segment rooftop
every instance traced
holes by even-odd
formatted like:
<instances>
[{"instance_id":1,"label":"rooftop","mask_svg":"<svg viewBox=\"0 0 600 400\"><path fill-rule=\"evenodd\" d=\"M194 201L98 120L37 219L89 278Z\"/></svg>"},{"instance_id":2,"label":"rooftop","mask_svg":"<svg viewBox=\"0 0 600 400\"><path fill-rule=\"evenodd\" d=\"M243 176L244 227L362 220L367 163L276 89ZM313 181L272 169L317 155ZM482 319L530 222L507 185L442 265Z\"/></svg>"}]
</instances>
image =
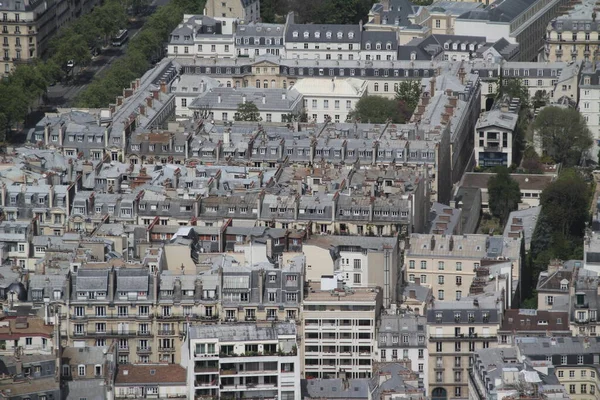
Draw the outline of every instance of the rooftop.
<instances>
[{"instance_id":1,"label":"rooftop","mask_svg":"<svg viewBox=\"0 0 600 400\"><path fill-rule=\"evenodd\" d=\"M126 386L138 384L158 384L159 386L178 385L186 386L186 369L177 364L161 365L144 365L140 364L136 365L126 364L118 366L115 381L115 386Z\"/></svg>"},{"instance_id":2,"label":"rooftop","mask_svg":"<svg viewBox=\"0 0 600 400\"><path fill-rule=\"evenodd\" d=\"M254 324L224 325L193 325L190 329L189 334L191 340L198 339L217 339L221 342L238 342L261 341L271 341L278 340L279 336L296 336L296 326L292 323L278 323L268 327L258 326Z\"/></svg>"}]
</instances>

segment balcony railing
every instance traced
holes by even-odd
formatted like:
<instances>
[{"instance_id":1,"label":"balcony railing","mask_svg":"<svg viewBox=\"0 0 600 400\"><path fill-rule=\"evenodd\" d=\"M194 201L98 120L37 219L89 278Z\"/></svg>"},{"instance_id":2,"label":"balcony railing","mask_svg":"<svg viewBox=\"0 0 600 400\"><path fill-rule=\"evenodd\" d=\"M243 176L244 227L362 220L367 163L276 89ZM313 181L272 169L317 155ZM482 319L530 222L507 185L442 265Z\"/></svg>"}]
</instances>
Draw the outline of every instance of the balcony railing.
<instances>
[{"instance_id":1,"label":"balcony railing","mask_svg":"<svg viewBox=\"0 0 600 400\"><path fill-rule=\"evenodd\" d=\"M161 329L159 330L158 331L158 335L161 336L166 336L175 335L175 331L174 330L166 329Z\"/></svg>"},{"instance_id":2,"label":"balcony railing","mask_svg":"<svg viewBox=\"0 0 600 400\"><path fill-rule=\"evenodd\" d=\"M175 347L159 347L159 351L162 352L173 352L175 351Z\"/></svg>"},{"instance_id":3,"label":"balcony railing","mask_svg":"<svg viewBox=\"0 0 600 400\"><path fill-rule=\"evenodd\" d=\"M137 353L143 354L150 353L152 352L151 347L152 346L144 346L142 347L138 346L137 349Z\"/></svg>"}]
</instances>

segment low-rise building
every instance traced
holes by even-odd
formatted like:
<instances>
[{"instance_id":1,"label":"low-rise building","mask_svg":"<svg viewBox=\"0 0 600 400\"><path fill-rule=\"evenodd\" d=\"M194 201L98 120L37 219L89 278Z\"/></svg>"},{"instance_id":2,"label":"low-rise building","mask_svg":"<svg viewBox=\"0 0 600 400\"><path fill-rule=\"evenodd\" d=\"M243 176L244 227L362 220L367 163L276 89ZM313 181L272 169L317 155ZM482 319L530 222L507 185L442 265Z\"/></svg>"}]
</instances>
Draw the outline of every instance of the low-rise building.
<instances>
[{"instance_id":1,"label":"low-rise building","mask_svg":"<svg viewBox=\"0 0 600 400\"><path fill-rule=\"evenodd\" d=\"M478 166L483 167L490 167L501 166L510 167L513 163L513 149L519 115L520 105L518 99L510 99L506 98L499 102L496 102L493 109L483 114L478 120L475 131L475 161Z\"/></svg>"},{"instance_id":2,"label":"low-rise building","mask_svg":"<svg viewBox=\"0 0 600 400\"><path fill-rule=\"evenodd\" d=\"M62 394L58 370L57 360L55 354L42 354L28 355L17 352L13 355L9 356L0 355L1 374L0 381L0 395L3 400L42 399L60 399Z\"/></svg>"},{"instance_id":3,"label":"low-rise building","mask_svg":"<svg viewBox=\"0 0 600 400\"><path fill-rule=\"evenodd\" d=\"M187 368L187 398L215 397L219 398L234 397L242 395L268 399L300 400L300 382L301 366L298 349L296 325L289 323L276 323L270 326L263 327L252 324L228 325L190 325L183 348L182 364Z\"/></svg>"},{"instance_id":4,"label":"low-rise building","mask_svg":"<svg viewBox=\"0 0 600 400\"><path fill-rule=\"evenodd\" d=\"M75 399L86 398L92 400L102 400L114 395L112 382L113 380L116 366L113 359L114 355L108 352L108 347L100 347L90 346L79 348L69 347L62 349L61 360L61 380L68 389L68 399Z\"/></svg>"},{"instance_id":5,"label":"low-rise building","mask_svg":"<svg viewBox=\"0 0 600 400\"><path fill-rule=\"evenodd\" d=\"M504 313L502 323L498 330L498 342L500 347L509 346L513 346L516 342L516 338L520 336L536 337L545 337L549 335L557 337L560 336L571 336L569 317L569 313L565 311L544 310L530 309L507 309Z\"/></svg>"},{"instance_id":6,"label":"low-rise building","mask_svg":"<svg viewBox=\"0 0 600 400\"><path fill-rule=\"evenodd\" d=\"M188 389L186 381L187 375L186 368L179 365L149 364L126 364L118 366L114 379L114 399L127 399L131 398L142 399L183 398L187 398Z\"/></svg>"}]
</instances>

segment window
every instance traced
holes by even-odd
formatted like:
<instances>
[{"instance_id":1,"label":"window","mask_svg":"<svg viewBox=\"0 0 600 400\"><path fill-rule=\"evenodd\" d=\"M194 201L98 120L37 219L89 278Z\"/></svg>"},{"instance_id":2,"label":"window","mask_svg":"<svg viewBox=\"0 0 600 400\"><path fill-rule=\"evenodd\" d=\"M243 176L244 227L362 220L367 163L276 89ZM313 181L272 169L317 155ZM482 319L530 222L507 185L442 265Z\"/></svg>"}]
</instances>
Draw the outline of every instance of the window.
<instances>
[{"instance_id":1,"label":"window","mask_svg":"<svg viewBox=\"0 0 600 400\"><path fill-rule=\"evenodd\" d=\"M458 286L462 285L462 278L461 276L457 276L456 279L456 285Z\"/></svg>"},{"instance_id":2,"label":"window","mask_svg":"<svg viewBox=\"0 0 600 400\"><path fill-rule=\"evenodd\" d=\"M438 278L438 284L443 285L444 283L444 277L443 275L439 275Z\"/></svg>"},{"instance_id":3,"label":"window","mask_svg":"<svg viewBox=\"0 0 600 400\"><path fill-rule=\"evenodd\" d=\"M438 264L438 270L444 270L444 261L439 261Z\"/></svg>"},{"instance_id":4,"label":"window","mask_svg":"<svg viewBox=\"0 0 600 400\"><path fill-rule=\"evenodd\" d=\"M457 262L456 265L456 271L462 271L462 264L461 262Z\"/></svg>"},{"instance_id":5,"label":"window","mask_svg":"<svg viewBox=\"0 0 600 400\"><path fill-rule=\"evenodd\" d=\"M86 372L85 365L79 365L78 368L78 376L85 376L86 374Z\"/></svg>"},{"instance_id":6,"label":"window","mask_svg":"<svg viewBox=\"0 0 600 400\"><path fill-rule=\"evenodd\" d=\"M421 261L420 264L421 269L427 269L427 262L425 261Z\"/></svg>"},{"instance_id":7,"label":"window","mask_svg":"<svg viewBox=\"0 0 600 400\"><path fill-rule=\"evenodd\" d=\"M438 290L438 299L440 300L444 300L444 290Z\"/></svg>"},{"instance_id":8,"label":"window","mask_svg":"<svg viewBox=\"0 0 600 400\"><path fill-rule=\"evenodd\" d=\"M567 356L561 356L561 363L562 365L566 365L567 363Z\"/></svg>"},{"instance_id":9,"label":"window","mask_svg":"<svg viewBox=\"0 0 600 400\"><path fill-rule=\"evenodd\" d=\"M414 260L410 260L409 263L409 269L415 269L415 262Z\"/></svg>"},{"instance_id":10,"label":"window","mask_svg":"<svg viewBox=\"0 0 600 400\"><path fill-rule=\"evenodd\" d=\"M553 305L553 296L546 296L546 304L549 305Z\"/></svg>"},{"instance_id":11,"label":"window","mask_svg":"<svg viewBox=\"0 0 600 400\"><path fill-rule=\"evenodd\" d=\"M353 279L353 283L356 284L361 284L361 274L357 273L355 273Z\"/></svg>"}]
</instances>

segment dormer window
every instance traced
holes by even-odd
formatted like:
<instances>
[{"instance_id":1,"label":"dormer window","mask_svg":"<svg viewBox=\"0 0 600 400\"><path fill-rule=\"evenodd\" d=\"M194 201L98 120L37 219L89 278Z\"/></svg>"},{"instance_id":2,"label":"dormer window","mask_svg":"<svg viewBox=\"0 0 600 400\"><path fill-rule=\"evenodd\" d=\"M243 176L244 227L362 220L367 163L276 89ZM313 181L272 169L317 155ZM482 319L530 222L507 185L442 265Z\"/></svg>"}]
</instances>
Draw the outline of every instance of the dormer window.
<instances>
[{"instance_id":1,"label":"dormer window","mask_svg":"<svg viewBox=\"0 0 600 400\"><path fill-rule=\"evenodd\" d=\"M449 49L449 44L448 43L444 43L444 49L447 50Z\"/></svg>"},{"instance_id":2,"label":"dormer window","mask_svg":"<svg viewBox=\"0 0 600 400\"><path fill-rule=\"evenodd\" d=\"M371 43L369 42L368 41L365 45L366 50L370 50L371 48Z\"/></svg>"},{"instance_id":3,"label":"dormer window","mask_svg":"<svg viewBox=\"0 0 600 400\"><path fill-rule=\"evenodd\" d=\"M293 31L292 34L293 37L296 38L298 37L298 33L297 31Z\"/></svg>"},{"instance_id":4,"label":"dormer window","mask_svg":"<svg viewBox=\"0 0 600 400\"><path fill-rule=\"evenodd\" d=\"M343 37L343 33L342 32L338 32L337 34L337 38L340 39L344 38Z\"/></svg>"},{"instance_id":5,"label":"dormer window","mask_svg":"<svg viewBox=\"0 0 600 400\"><path fill-rule=\"evenodd\" d=\"M411 52L410 57L411 60L416 60L416 52Z\"/></svg>"},{"instance_id":6,"label":"dormer window","mask_svg":"<svg viewBox=\"0 0 600 400\"><path fill-rule=\"evenodd\" d=\"M458 45L457 43L453 43L452 48L454 49L452 50L456 50L458 49Z\"/></svg>"},{"instance_id":7,"label":"dormer window","mask_svg":"<svg viewBox=\"0 0 600 400\"><path fill-rule=\"evenodd\" d=\"M304 38L309 38L309 33L310 32L306 31L304 33Z\"/></svg>"},{"instance_id":8,"label":"dormer window","mask_svg":"<svg viewBox=\"0 0 600 400\"><path fill-rule=\"evenodd\" d=\"M348 34L348 38L351 39L355 38L354 37L354 33L353 32L349 32Z\"/></svg>"},{"instance_id":9,"label":"dormer window","mask_svg":"<svg viewBox=\"0 0 600 400\"><path fill-rule=\"evenodd\" d=\"M326 38L329 39L332 37L332 33L329 31L327 32L326 33Z\"/></svg>"},{"instance_id":10,"label":"dormer window","mask_svg":"<svg viewBox=\"0 0 600 400\"><path fill-rule=\"evenodd\" d=\"M320 38L320 32L316 31L318 32L315 32L314 36L316 37L314 38Z\"/></svg>"},{"instance_id":11,"label":"dormer window","mask_svg":"<svg viewBox=\"0 0 600 400\"><path fill-rule=\"evenodd\" d=\"M386 42L386 48L387 50L391 50L392 49L392 45L389 41L387 44Z\"/></svg>"},{"instance_id":12,"label":"dormer window","mask_svg":"<svg viewBox=\"0 0 600 400\"><path fill-rule=\"evenodd\" d=\"M377 42L376 45L376 50L381 50L381 43Z\"/></svg>"}]
</instances>

